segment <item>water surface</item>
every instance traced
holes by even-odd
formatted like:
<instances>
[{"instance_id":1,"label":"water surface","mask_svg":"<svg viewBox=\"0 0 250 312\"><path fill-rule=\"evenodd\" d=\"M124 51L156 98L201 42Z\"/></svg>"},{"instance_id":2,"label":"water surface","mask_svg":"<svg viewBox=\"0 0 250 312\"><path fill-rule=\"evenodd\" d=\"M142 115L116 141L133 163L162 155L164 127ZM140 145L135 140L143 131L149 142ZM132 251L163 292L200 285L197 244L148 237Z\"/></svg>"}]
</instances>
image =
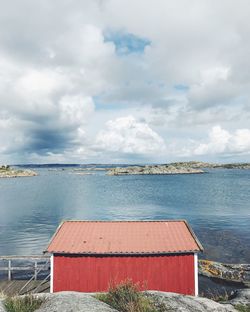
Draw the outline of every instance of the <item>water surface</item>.
<instances>
[{"instance_id":1,"label":"water surface","mask_svg":"<svg viewBox=\"0 0 250 312\"><path fill-rule=\"evenodd\" d=\"M250 262L250 170L209 170L207 174L189 175L105 176L105 172L96 171L94 175L80 175L69 169L65 170L53 171L46 169L37 169L40 175L36 177L9 179L0 179L0 255L17 255L40 254L46 247L50 238L61 221L67 219L112 220L135 220L186 219L192 226L205 248L205 257L228 262Z\"/></svg>"}]
</instances>

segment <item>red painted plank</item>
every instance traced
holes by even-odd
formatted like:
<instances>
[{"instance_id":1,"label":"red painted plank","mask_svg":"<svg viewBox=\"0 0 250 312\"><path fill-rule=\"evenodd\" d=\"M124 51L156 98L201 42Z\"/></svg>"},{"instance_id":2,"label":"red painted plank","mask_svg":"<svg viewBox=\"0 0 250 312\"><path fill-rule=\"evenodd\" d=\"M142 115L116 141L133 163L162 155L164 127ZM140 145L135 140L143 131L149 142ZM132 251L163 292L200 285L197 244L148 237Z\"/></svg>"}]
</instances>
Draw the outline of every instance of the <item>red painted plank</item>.
<instances>
[{"instance_id":1,"label":"red painted plank","mask_svg":"<svg viewBox=\"0 0 250 312\"><path fill-rule=\"evenodd\" d=\"M54 292L67 290L72 291L91 292L106 291L111 283L119 283L127 279L131 279L136 283L144 284L143 289L175 292L185 294L194 295L195 288L194 273L194 254L185 254L181 255L147 256L92 256L54 256Z\"/></svg>"}]
</instances>

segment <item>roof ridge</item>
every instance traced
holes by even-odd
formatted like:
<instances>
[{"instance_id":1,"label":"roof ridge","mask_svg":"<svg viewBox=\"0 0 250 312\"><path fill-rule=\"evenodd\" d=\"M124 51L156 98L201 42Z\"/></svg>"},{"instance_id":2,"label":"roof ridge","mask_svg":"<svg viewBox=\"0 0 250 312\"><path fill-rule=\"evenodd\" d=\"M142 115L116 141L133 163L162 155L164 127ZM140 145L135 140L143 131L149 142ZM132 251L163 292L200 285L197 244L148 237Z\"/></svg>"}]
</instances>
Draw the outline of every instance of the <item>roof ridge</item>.
<instances>
[{"instance_id":1,"label":"roof ridge","mask_svg":"<svg viewBox=\"0 0 250 312\"><path fill-rule=\"evenodd\" d=\"M181 222L186 223L188 222L184 219L170 219L152 220L77 220L74 219L70 220L62 220L61 224L68 222L77 222L82 223L80 222L99 223L97 222L103 223L107 222L114 223L119 223L132 222L136 222L140 223L145 222Z\"/></svg>"}]
</instances>

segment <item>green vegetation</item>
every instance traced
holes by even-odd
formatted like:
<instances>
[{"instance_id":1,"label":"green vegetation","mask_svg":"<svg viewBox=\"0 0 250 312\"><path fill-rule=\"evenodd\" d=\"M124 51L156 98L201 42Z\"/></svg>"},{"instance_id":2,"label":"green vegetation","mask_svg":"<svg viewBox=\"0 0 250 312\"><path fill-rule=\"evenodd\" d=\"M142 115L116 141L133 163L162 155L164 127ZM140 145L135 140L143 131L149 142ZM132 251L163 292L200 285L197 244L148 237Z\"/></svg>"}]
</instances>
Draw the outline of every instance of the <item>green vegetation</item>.
<instances>
[{"instance_id":1,"label":"green vegetation","mask_svg":"<svg viewBox=\"0 0 250 312\"><path fill-rule=\"evenodd\" d=\"M108 304L119 311L124 312L161 312L166 311L165 305L155 301L147 296L147 295L139 291L139 284L133 284L132 280L128 280L118 285L110 287L108 293L105 293L96 295L96 298Z\"/></svg>"},{"instance_id":2,"label":"green vegetation","mask_svg":"<svg viewBox=\"0 0 250 312\"><path fill-rule=\"evenodd\" d=\"M248 305L237 305L235 306L236 310L240 311L241 312L250 312L250 304Z\"/></svg>"},{"instance_id":3,"label":"green vegetation","mask_svg":"<svg viewBox=\"0 0 250 312\"><path fill-rule=\"evenodd\" d=\"M0 165L0 171L9 171L10 170L10 166L8 165Z\"/></svg>"},{"instance_id":4,"label":"green vegetation","mask_svg":"<svg viewBox=\"0 0 250 312\"><path fill-rule=\"evenodd\" d=\"M32 312L39 308L41 305L45 300L46 299L38 298L37 297L30 295L26 295L28 296L16 297L8 297L4 300L4 304L7 312Z\"/></svg>"}]
</instances>

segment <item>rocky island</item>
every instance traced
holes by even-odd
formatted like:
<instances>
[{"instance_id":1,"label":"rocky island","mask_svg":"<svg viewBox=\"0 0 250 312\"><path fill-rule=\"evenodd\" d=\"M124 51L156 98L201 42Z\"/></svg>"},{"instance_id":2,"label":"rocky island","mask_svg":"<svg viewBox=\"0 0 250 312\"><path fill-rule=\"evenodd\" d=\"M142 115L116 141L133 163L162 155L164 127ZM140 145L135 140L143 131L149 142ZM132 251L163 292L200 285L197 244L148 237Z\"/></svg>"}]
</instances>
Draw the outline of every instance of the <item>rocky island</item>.
<instances>
[{"instance_id":1,"label":"rocky island","mask_svg":"<svg viewBox=\"0 0 250 312\"><path fill-rule=\"evenodd\" d=\"M109 175L158 175L163 174L167 175L176 174L200 174L205 172L204 169L241 169L250 170L250 163L232 163L224 164L212 163L196 161L190 161L188 162L176 162L167 164L149 165L140 165L142 166L137 165L121 167L117 167L109 169L107 173Z\"/></svg>"},{"instance_id":2,"label":"rocky island","mask_svg":"<svg viewBox=\"0 0 250 312\"><path fill-rule=\"evenodd\" d=\"M154 165L138 166L118 167L109 169L107 173L109 175L162 175L181 174L200 174L205 172L201 169L181 166L175 166L171 164L167 164L165 165Z\"/></svg>"},{"instance_id":3,"label":"rocky island","mask_svg":"<svg viewBox=\"0 0 250 312\"><path fill-rule=\"evenodd\" d=\"M10 166L6 165L0 165L0 178L9 178L24 177L28 177L37 176L37 174L36 172L31 170L27 170L11 168Z\"/></svg>"},{"instance_id":4,"label":"rocky island","mask_svg":"<svg viewBox=\"0 0 250 312\"><path fill-rule=\"evenodd\" d=\"M169 165L175 166L179 167L179 166L187 168L202 168L221 169L246 169L246 170L250 169L250 163L228 163L224 164L218 163L212 163L197 161L189 161L187 162L178 162L170 163Z\"/></svg>"}]
</instances>

